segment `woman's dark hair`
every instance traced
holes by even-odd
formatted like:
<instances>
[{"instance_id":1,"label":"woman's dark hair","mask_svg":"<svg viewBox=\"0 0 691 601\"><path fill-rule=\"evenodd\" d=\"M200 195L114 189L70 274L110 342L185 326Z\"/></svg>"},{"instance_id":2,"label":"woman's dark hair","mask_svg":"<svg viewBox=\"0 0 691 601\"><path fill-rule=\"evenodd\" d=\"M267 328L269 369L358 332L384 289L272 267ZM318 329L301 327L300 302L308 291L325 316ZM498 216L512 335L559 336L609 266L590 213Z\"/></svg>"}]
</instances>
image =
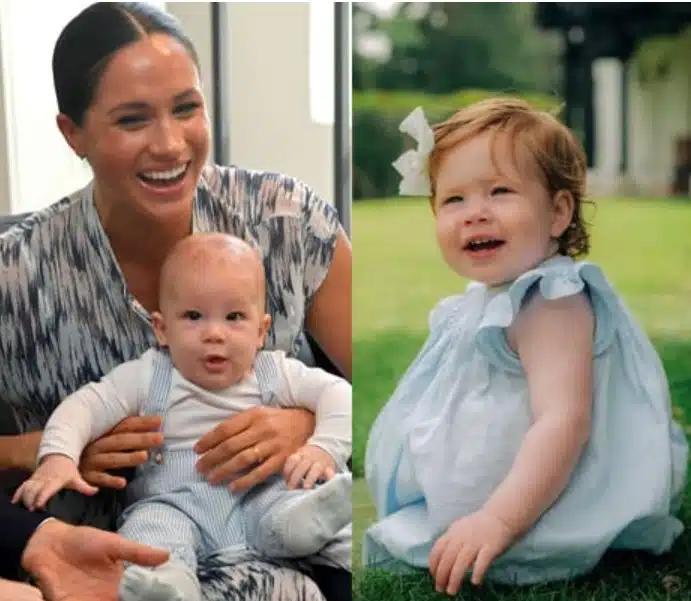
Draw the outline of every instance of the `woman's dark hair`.
<instances>
[{"instance_id":1,"label":"woman's dark hair","mask_svg":"<svg viewBox=\"0 0 691 601\"><path fill-rule=\"evenodd\" d=\"M68 23L61 33L55 45L52 64L54 83L59 111L67 116L76 124L81 126L86 111L91 104L101 77L113 55L120 49L153 33L166 33L182 44L199 69L199 63L195 48L176 18L153 5L139 2L98 2L88 7Z\"/></svg>"}]
</instances>

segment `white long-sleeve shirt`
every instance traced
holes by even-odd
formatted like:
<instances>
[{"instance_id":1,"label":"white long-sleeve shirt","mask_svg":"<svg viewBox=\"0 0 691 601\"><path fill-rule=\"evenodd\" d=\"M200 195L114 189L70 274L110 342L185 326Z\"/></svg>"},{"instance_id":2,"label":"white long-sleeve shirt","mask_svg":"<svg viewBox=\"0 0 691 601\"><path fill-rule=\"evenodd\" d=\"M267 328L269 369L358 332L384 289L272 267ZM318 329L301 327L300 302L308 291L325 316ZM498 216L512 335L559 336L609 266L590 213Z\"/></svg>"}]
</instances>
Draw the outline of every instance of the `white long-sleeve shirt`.
<instances>
[{"instance_id":1,"label":"white long-sleeve shirt","mask_svg":"<svg viewBox=\"0 0 691 601\"><path fill-rule=\"evenodd\" d=\"M50 454L66 455L78 463L84 448L91 442L99 438L127 417L141 414L147 402L153 374L154 358L158 350L150 349L138 359L121 364L97 382L86 385L67 397L52 414L45 428L38 454L38 461ZM316 429L308 443L321 447L333 457L339 466L344 466L352 451L352 389L349 383L320 369L308 367L299 361L286 356L283 351L271 351L279 369L278 404L283 407L303 407L316 414ZM168 406L163 425L163 431L166 448L171 451L193 448L197 440L223 421L243 410L262 404L257 378L254 372L242 381L223 391L213 392L203 389L187 380L173 368Z\"/></svg>"}]
</instances>

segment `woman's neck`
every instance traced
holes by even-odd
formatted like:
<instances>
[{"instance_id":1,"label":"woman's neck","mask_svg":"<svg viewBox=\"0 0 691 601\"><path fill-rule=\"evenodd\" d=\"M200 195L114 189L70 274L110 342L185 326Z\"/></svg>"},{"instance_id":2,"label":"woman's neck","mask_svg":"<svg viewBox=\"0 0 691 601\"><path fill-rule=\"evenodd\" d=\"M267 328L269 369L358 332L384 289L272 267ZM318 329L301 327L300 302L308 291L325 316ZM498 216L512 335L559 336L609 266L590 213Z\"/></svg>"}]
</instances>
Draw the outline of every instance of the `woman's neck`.
<instances>
[{"instance_id":1,"label":"woman's neck","mask_svg":"<svg viewBox=\"0 0 691 601\"><path fill-rule=\"evenodd\" d=\"M192 202L188 209L171 216L165 221L127 210L121 206L114 210L99 203L96 196L96 207L104 230L119 264L137 265L141 268L159 269L168 253L176 243L191 233L192 227Z\"/></svg>"}]
</instances>

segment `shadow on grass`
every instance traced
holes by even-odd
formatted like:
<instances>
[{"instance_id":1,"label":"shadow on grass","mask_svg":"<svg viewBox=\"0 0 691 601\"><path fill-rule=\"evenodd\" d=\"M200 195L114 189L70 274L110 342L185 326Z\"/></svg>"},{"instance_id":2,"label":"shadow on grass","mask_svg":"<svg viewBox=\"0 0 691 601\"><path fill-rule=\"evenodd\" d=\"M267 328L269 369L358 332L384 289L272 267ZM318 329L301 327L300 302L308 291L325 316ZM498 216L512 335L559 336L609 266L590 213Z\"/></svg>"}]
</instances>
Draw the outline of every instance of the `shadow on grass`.
<instances>
[{"instance_id":1,"label":"shadow on grass","mask_svg":"<svg viewBox=\"0 0 691 601\"><path fill-rule=\"evenodd\" d=\"M675 544L670 553L660 557L643 553L615 552L607 554L595 571L586 577L569 582L526 587L505 587L486 585L478 589L467 585L459 595L459 599L491 601L640 601L691 600L691 532L685 532ZM354 341L354 390L354 468L356 475L361 475L368 429L393 390L397 381L415 356L425 339L425 333L387 332L374 339ZM401 600L420 601L440 600L447 597L434 592L433 582L425 571L403 575L374 570L355 570L354 598L359 601ZM676 416L689 433L691 421L691 340L654 338L654 343L662 359L669 381ZM691 483L680 515L684 523L691 525ZM355 524L355 532L363 533L367 524ZM360 565L360 557L354 557L354 565ZM373 513L361 510L360 515Z\"/></svg>"}]
</instances>

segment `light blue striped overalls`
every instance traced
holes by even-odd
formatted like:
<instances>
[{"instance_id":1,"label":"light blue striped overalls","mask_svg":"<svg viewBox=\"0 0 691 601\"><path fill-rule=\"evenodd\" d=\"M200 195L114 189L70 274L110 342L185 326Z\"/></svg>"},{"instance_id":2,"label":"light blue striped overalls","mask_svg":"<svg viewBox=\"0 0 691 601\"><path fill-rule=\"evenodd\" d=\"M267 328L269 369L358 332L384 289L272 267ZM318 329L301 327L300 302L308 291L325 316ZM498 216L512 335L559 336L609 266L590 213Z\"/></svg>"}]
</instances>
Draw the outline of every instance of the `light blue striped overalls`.
<instances>
[{"instance_id":1,"label":"light blue striped overalls","mask_svg":"<svg viewBox=\"0 0 691 601\"><path fill-rule=\"evenodd\" d=\"M129 505L121 517L119 533L125 537L149 545L169 550L173 559L182 560L194 573L198 560L223 550L226 557L235 555L245 559L259 556L256 526L261 518L277 504L295 495L303 495L305 491L287 489L284 479L278 475L247 493L234 493L229 491L226 484L212 485L194 468L199 457L192 449L170 451L163 443L162 447L151 451L149 461L139 468L127 491ZM142 414L162 416L164 425L174 367L167 351L159 351L154 358L153 373L147 404L142 408ZM254 366L263 405L278 405L277 400L281 380L275 360L270 352L259 352ZM352 528L348 527L314 561L343 567L345 554L350 554Z\"/></svg>"}]
</instances>

